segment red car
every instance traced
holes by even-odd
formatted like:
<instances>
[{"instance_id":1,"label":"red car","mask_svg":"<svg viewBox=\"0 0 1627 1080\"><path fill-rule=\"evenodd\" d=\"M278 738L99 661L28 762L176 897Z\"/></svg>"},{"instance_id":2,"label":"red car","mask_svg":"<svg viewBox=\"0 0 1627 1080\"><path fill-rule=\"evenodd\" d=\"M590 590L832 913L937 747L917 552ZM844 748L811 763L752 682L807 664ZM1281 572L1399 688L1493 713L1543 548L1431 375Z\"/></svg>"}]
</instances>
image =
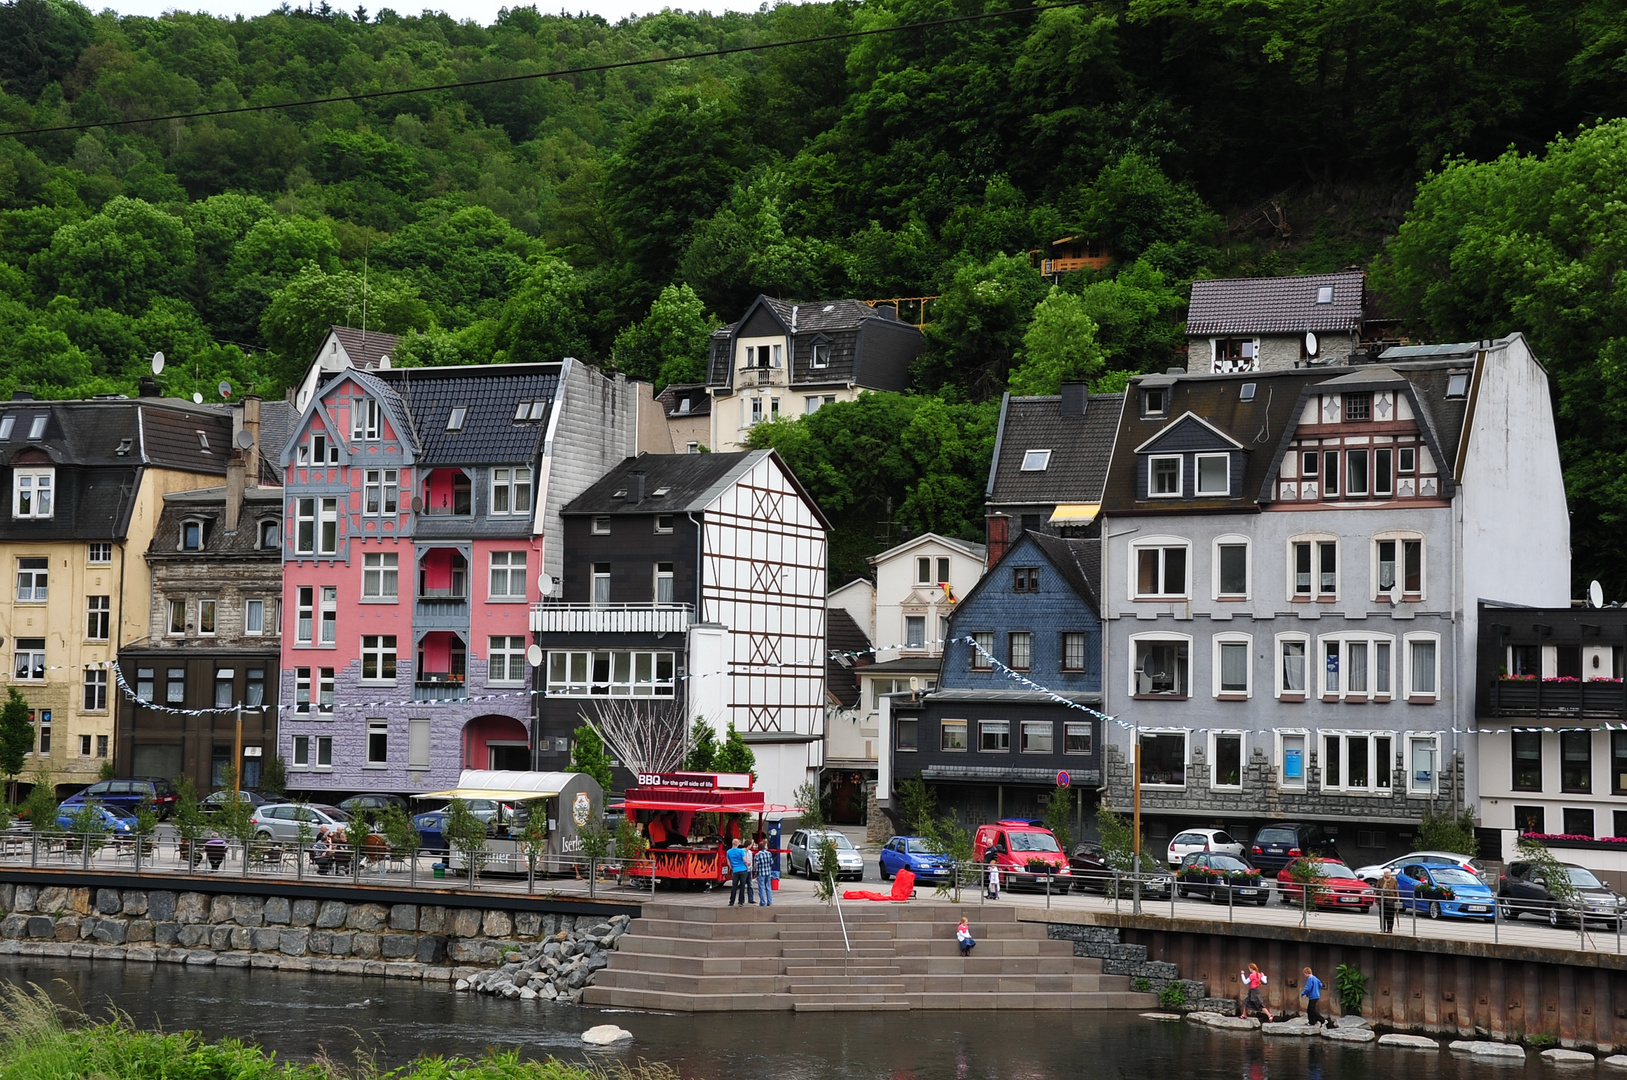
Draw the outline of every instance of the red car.
<instances>
[{"instance_id":1,"label":"red car","mask_svg":"<svg viewBox=\"0 0 1627 1080\"><path fill-rule=\"evenodd\" d=\"M1304 883L1295 876L1297 869L1304 878L1304 868L1313 868L1319 880L1318 885L1312 889L1311 903L1319 908L1356 909L1365 914L1376 901L1374 890L1370 885L1357 878L1354 872L1343 864L1326 858L1311 857L1295 860L1277 874L1278 895L1284 904L1301 905L1303 901Z\"/></svg>"},{"instance_id":2,"label":"red car","mask_svg":"<svg viewBox=\"0 0 1627 1080\"><path fill-rule=\"evenodd\" d=\"M988 861L992 860L999 866L1001 882L1012 886L1044 888L1049 884L1064 893L1070 889L1072 880L1069 862L1051 831L1024 820L1006 819L997 823L979 826L974 837L974 857L986 878Z\"/></svg>"}]
</instances>

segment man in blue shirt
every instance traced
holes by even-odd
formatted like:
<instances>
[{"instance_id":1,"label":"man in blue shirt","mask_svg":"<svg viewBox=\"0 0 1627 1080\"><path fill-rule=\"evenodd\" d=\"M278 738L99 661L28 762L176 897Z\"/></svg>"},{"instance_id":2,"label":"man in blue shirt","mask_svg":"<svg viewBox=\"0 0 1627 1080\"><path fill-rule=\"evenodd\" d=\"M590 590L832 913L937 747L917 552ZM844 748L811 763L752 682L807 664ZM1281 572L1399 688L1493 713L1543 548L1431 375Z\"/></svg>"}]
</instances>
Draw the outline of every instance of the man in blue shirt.
<instances>
[{"instance_id":1,"label":"man in blue shirt","mask_svg":"<svg viewBox=\"0 0 1627 1080\"><path fill-rule=\"evenodd\" d=\"M759 906L771 906L771 895L773 872L773 855L766 840L760 842L753 858L753 865L759 893Z\"/></svg>"},{"instance_id":2,"label":"man in blue shirt","mask_svg":"<svg viewBox=\"0 0 1627 1080\"><path fill-rule=\"evenodd\" d=\"M1307 1023L1312 1026L1319 1026L1324 1023L1324 1019L1319 1012L1319 1004L1322 988L1322 982L1314 974L1310 967L1304 967L1303 972L1304 979L1302 991L1300 996L1305 998L1307 1003Z\"/></svg>"},{"instance_id":3,"label":"man in blue shirt","mask_svg":"<svg viewBox=\"0 0 1627 1080\"><path fill-rule=\"evenodd\" d=\"M744 907L749 901L749 888L750 868L745 851L741 847L739 839L735 839L727 853L727 857L732 875L731 895L728 906L735 906L737 902Z\"/></svg>"}]
</instances>

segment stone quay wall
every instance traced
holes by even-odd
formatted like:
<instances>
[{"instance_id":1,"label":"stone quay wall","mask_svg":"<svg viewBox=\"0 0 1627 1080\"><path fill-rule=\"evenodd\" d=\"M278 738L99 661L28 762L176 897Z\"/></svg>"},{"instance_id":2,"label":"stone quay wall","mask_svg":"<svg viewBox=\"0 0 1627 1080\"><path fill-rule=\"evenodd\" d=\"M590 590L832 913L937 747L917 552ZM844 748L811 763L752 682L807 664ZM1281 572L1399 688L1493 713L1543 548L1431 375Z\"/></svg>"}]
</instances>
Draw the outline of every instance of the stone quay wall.
<instances>
[{"instance_id":1,"label":"stone quay wall","mask_svg":"<svg viewBox=\"0 0 1627 1080\"><path fill-rule=\"evenodd\" d=\"M0 882L0 955L57 956L109 961L179 963L198 966L244 967L448 981L472 978L532 946L603 923L621 908L590 912L516 910L499 896L477 897L478 906L416 902L385 903L374 899L344 899L166 888L25 884Z\"/></svg>"}]
</instances>

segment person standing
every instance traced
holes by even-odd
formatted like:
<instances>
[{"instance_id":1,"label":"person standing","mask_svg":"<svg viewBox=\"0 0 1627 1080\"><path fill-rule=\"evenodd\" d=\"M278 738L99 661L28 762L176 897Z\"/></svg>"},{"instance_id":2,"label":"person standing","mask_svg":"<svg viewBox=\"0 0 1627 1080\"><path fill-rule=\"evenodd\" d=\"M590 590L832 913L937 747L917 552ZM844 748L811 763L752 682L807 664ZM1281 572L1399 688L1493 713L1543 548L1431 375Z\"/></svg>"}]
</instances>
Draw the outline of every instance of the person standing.
<instances>
[{"instance_id":1,"label":"person standing","mask_svg":"<svg viewBox=\"0 0 1627 1080\"><path fill-rule=\"evenodd\" d=\"M771 894L773 874L773 854L766 840L757 843L753 863L759 895L759 906L771 906L772 901Z\"/></svg>"},{"instance_id":2,"label":"person standing","mask_svg":"<svg viewBox=\"0 0 1627 1080\"><path fill-rule=\"evenodd\" d=\"M1309 1026L1321 1026L1325 1022L1319 1011L1319 1005L1322 988L1322 981L1316 977L1311 968L1307 966L1303 970L1304 981L1300 996L1306 999L1307 1006L1306 1015Z\"/></svg>"},{"instance_id":3,"label":"person standing","mask_svg":"<svg viewBox=\"0 0 1627 1080\"><path fill-rule=\"evenodd\" d=\"M1268 978L1254 963L1250 963L1247 971L1243 973L1242 978L1246 991L1242 1014L1246 1019L1251 1009L1263 1014L1268 1022L1274 1022L1274 1017L1265 1005L1262 994L1263 986L1268 983Z\"/></svg>"},{"instance_id":4,"label":"person standing","mask_svg":"<svg viewBox=\"0 0 1627 1080\"><path fill-rule=\"evenodd\" d=\"M745 852L742 848L739 839L735 838L727 852L727 857L732 876L731 892L728 906L745 905L749 899L750 866Z\"/></svg>"},{"instance_id":5,"label":"person standing","mask_svg":"<svg viewBox=\"0 0 1627 1080\"><path fill-rule=\"evenodd\" d=\"M998 900L1000 883L999 868L995 855L991 852L988 858L987 873L987 883L986 898Z\"/></svg>"},{"instance_id":6,"label":"person standing","mask_svg":"<svg viewBox=\"0 0 1627 1080\"><path fill-rule=\"evenodd\" d=\"M956 931L956 938L962 957L968 956L977 943L970 933L968 920L964 916L960 921Z\"/></svg>"},{"instance_id":7,"label":"person standing","mask_svg":"<svg viewBox=\"0 0 1627 1080\"><path fill-rule=\"evenodd\" d=\"M1393 870L1387 867L1376 888L1381 927L1381 932L1387 934L1393 933L1394 925L1399 905L1399 886Z\"/></svg>"}]
</instances>

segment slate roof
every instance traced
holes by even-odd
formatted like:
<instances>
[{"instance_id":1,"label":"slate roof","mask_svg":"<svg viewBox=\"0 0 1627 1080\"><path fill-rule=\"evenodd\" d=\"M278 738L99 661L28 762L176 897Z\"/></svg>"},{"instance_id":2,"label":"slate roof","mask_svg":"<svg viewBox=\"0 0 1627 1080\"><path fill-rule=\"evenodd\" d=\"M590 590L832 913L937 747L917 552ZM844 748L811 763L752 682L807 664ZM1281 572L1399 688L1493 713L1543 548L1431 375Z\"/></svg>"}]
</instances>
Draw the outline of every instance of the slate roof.
<instances>
[{"instance_id":1,"label":"slate roof","mask_svg":"<svg viewBox=\"0 0 1627 1080\"><path fill-rule=\"evenodd\" d=\"M841 608L828 608L826 627L827 666L826 684L827 690L844 708L853 709L862 701L857 672L858 663L865 657L854 657L845 665L836 659L836 654L854 654L867 652L871 646L869 639L847 611Z\"/></svg>"},{"instance_id":2,"label":"slate roof","mask_svg":"<svg viewBox=\"0 0 1627 1080\"><path fill-rule=\"evenodd\" d=\"M1087 602L1093 611L1100 613L1100 538L1066 538L1040 533L1030 533L1031 538L1068 583L1075 593Z\"/></svg>"},{"instance_id":3,"label":"slate roof","mask_svg":"<svg viewBox=\"0 0 1627 1080\"><path fill-rule=\"evenodd\" d=\"M282 473L276 466L292 438L299 419L299 413L292 403L285 400L268 400L261 403L260 451L262 466L262 482L275 485L282 484Z\"/></svg>"},{"instance_id":4,"label":"slate roof","mask_svg":"<svg viewBox=\"0 0 1627 1080\"><path fill-rule=\"evenodd\" d=\"M367 386L377 385L399 395L418 440L421 460L431 464L456 464L527 463L539 456L560 387L561 364L553 362L536 364L474 365L466 367L398 368L356 374ZM523 401L548 401L541 420L514 420L517 404ZM463 425L459 431L447 431L448 416L456 405L466 409Z\"/></svg>"},{"instance_id":5,"label":"slate roof","mask_svg":"<svg viewBox=\"0 0 1627 1080\"><path fill-rule=\"evenodd\" d=\"M710 414L712 401L711 396L707 393L705 384L670 384L655 399L669 418L680 418L706 416ZM679 412L681 400L687 400L690 404L686 411Z\"/></svg>"},{"instance_id":6,"label":"slate roof","mask_svg":"<svg viewBox=\"0 0 1627 1080\"><path fill-rule=\"evenodd\" d=\"M1364 274L1358 270L1328 274L1287 277L1201 280L1193 282L1187 321L1187 337L1197 337L1236 334L1302 334L1308 331L1359 331L1364 315ZM1330 304L1317 304L1318 288L1331 285L1334 294Z\"/></svg>"},{"instance_id":7,"label":"slate roof","mask_svg":"<svg viewBox=\"0 0 1627 1080\"><path fill-rule=\"evenodd\" d=\"M352 366L361 370L377 370L383 358L394 350L399 338L395 335L373 331L364 332L358 329L336 326L332 326L329 331L339 339L341 346L352 361Z\"/></svg>"},{"instance_id":8,"label":"slate roof","mask_svg":"<svg viewBox=\"0 0 1627 1080\"><path fill-rule=\"evenodd\" d=\"M791 356L787 358L792 386L839 385L854 377L858 367L857 344L859 330L868 327L885 327L879 334L901 329L916 334L910 342L914 353L920 352L919 333L909 324L902 322L891 307L873 307L859 300L846 299L806 302L785 300L759 295L737 321L713 332L710 341L708 387L728 387L734 384L732 345L743 324L760 322L764 311L777 334L790 335L794 324L795 334ZM821 335L828 335L831 352L828 368L811 368L812 346ZM865 386L877 385L860 379Z\"/></svg>"},{"instance_id":9,"label":"slate roof","mask_svg":"<svg viewBox=\"0 0 1627 1080\"><path fill-rule=\"evenodd\" d=\"M1022 504L1047 505L1100 502L1124 399L1122 393L1090 396L1083 415L1062 416L1061 396L1007 397L1003 402L995 453L986 492L990 506ZM1044 471L1021 471L1024 455L1028 449L1051 449L1049 465Z\"/></svg>"},{"instance_id":10,"label":"slate roof","mask_svg":"<svg viewBox=\"0 0 1627 1080\"><path fill-rule=\"evenodd\" d=\"M149 558L192 561L213 557L250 558L280 564L282 548L261 548L256 524L261 518L281 515L284 491L276 486L245 489L238 530L228 534L224 528L226 487L217 486L165 495L158 523L147 552ZM180 527L183 519L202 518L209 523L202 552L180 550Z\"/></svg>"}]
</instances>

